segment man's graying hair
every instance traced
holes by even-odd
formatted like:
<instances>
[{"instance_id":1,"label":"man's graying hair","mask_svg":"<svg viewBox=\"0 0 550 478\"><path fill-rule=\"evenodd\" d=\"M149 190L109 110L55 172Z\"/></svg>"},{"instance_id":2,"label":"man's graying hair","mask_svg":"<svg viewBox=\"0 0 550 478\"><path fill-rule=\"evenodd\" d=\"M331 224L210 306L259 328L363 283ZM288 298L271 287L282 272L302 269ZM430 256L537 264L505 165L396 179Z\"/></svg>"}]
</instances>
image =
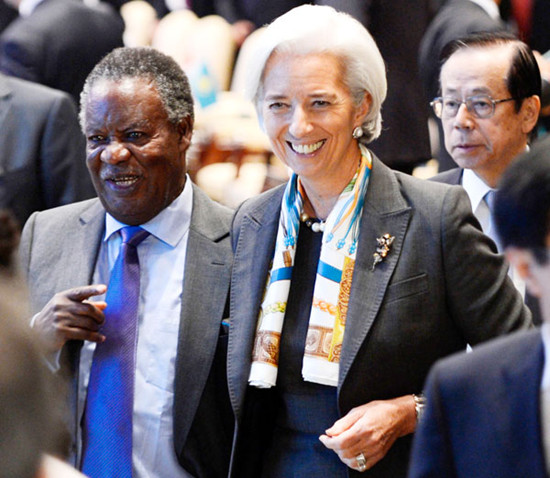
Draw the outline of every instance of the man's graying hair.
<instances>
[{"instance_id":1,"label":"man's graying hair","mask_svg":"<svg viewBox=\"0 0 550 478\"><path fill-rule=\"evenodd\" d=\"M127 78L142 78L154 83L163 104L169 120L172 124L177 125L188 115L194 121L193 99L188 79L186 75L174 59L150 47L141 47L135 48L124 47L115 49L101 60L94 68L87 78L80 99L80 123L83 130L85 126L85 110L89 93L93 85L100 80L108 80L117 81Z\"/></svg>"}]
</instances>

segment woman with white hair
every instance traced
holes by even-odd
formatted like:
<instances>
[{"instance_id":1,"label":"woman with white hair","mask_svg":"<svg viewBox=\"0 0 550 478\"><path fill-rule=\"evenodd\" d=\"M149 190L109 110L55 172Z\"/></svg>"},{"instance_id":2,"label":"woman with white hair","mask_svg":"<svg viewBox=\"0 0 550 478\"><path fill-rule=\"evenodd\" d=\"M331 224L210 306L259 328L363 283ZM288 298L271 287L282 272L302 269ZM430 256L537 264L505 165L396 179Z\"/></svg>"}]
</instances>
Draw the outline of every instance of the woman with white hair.
<instances>
[{"instance_id":1,"label":"woman with white hair","mask_svg":"<svg viewBox=\"0 0 550 478\"><path fill-rule=\"evenodd\" d=\"M287 184L246 202L236 214L232 231L235 256L231 293L231 318L227 372L230 396L237 421L231 468L233 477L348 477L364 472L367 477L405 477L411 439L422 404L421 390L429 368L438 358L503 333L530 325L530 316L506 274L503 258L495 253L491 242L481 233L462 189L423 181L389 170L365 147L381 133L381 106L386 94L385 66L374 40L358 21L329 7L309 6L298 7L274 21L267 29L256 52L254 70L249 73L249 91L276 155L295 172Z\"/></svg>"}]
</instances>

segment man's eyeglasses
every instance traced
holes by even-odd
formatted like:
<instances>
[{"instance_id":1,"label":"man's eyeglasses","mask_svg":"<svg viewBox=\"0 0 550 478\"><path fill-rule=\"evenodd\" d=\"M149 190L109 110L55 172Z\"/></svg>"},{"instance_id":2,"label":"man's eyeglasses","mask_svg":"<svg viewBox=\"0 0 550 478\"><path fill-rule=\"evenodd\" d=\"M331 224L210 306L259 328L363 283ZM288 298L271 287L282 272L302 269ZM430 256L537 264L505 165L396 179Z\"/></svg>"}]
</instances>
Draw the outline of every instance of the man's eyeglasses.
<instances>
[{"instance_id":1,"label":"man's eyeglasses","mask_svg":"<svg viewBox=\"0 0 550 478\"><path fill-rule=\"evenodd\" d=\"M473 114L478 118L483 119L489 118L493 116L495 111L495 107L497 104L514 100L516 98L508 98L495 100L488 95L475 95L462 100L450 97L436 97L430 104L436 116L440 118L453 118L456 116L461 105L465 104L468 111Z\"/></svg>"}]
</instances>

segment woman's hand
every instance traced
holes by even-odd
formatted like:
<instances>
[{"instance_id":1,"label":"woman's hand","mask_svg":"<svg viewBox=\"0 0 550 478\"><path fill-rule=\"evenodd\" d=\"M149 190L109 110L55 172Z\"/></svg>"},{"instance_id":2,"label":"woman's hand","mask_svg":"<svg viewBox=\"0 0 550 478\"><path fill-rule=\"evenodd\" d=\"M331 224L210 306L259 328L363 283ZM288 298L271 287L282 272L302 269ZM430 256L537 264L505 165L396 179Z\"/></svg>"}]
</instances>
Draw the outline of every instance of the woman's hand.
<instances>
[{"instance_id":1,"label":"woman's hand","mask_svg":"<svg viewBox=\"0 0 550 478\"><path fill-rule=\"evenodd\" d=\"M416 415L414 399L412 395L408 395L389 400L371 402L353 409L346 415L334 423L319 439L326 447L337 453L341 461L351 468L360 471L365 471L373 466L384 457L397 438L413 432L416 425ZM361 454L364 458L364 463L362 463Z\"/></svg>"}]
</instances>

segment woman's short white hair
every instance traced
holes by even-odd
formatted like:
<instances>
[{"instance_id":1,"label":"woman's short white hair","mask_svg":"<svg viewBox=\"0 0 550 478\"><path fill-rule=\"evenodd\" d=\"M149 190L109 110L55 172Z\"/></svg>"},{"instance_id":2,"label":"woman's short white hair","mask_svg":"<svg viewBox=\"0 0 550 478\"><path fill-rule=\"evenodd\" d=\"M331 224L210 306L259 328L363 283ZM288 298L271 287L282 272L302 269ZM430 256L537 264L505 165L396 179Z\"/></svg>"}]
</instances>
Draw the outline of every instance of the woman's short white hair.
<instances>
[{"instance_id":1,"label":"woman's short white hair","mask_svg":"<svg viewBox=\"0 0 550 478\"><path fill-rule=\"evenodd\" d=\"M291 10L271 23L259 39L253 55L246 83L246 94L255 104L261 122L263 123L260 104L263 98L263 75L266 64L272 53L304 55L319 53L331 53L341 60L345 66L344 79L357 105L361 103L366 92L371 95L372 101L370 109L362 126L364 135L359 140L366 144L377 138L381 131L381 106L386 96L387 88L385 65L379 50L373 38L360 22L349 15L338 11L329 6L303 5Z\"/></svg>"}]
</instances>

